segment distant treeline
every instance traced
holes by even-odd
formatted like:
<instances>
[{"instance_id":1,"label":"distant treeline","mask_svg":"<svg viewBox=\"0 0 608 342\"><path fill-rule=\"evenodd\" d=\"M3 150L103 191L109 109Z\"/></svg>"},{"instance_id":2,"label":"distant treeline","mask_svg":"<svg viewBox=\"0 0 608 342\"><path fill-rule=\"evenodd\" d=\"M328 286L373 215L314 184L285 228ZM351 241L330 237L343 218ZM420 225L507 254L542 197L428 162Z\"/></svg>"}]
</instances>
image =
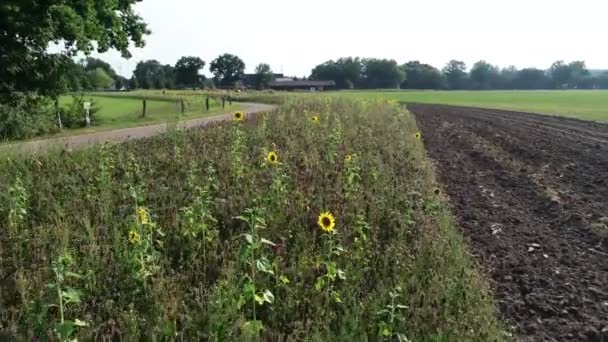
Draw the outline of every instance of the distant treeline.
<instances>
[{"instance_id":1,"label":"distant treeline","mask_svg":"<svg viewBox=\"0 0 608 342\"><path fill-rule=\"evenodd\" d=\"M561 61L554 62L549 69L525 68L520 70L513 66L501 69L484 61L479 61L468 71L465 63L457 60L450 60L441 71L428 64L412 61L399 65L395 60L383 59L371 59L347 57L335 61L331 60L317 66L313 70L310 78L314 80L335 80L338 89L363 89L386 88L419 89L478 90L503 89L608 89L608 70L594 75L587 69L584 61L575 61L568 63Z\"/></svg>"},{"instance_id":2,"label":"distant treeline","mask_svg":"<svg viewBox=\"0 0 608 342\"><path fill-rule=\"evenodd\" d=\"M130 79L117 74L111 66L102 60L90 57L77 62L71 61L65 76L68 89L72 91L79 91L111 89L134 89L138 88L151 89L198 88L204 87L209 88L220 86L231 87L237 85L241 85L247 76L244 72L245 64L239 57L231 54L223 54L214 59L209 65L209 70L214 76L208 79L200 73L207 63L196 56L185 56L180 58L175 65L163 64L154 59L141 61L137 64ZM263 88L272 80L273 72L268 64L261 63L255 68L255 73L247 79L248 86Z\"/></svg>"},{"instance_id":3,"label":"distant treeline","mask_svg":"<svg viewBox=\"0 0 608 342\"><path fill-rule=\"evenodd\" d=\"M575 61L568 63L557 61L547 70L532 68L517 69L513 66L501 69L484 61L476 62L469 71L465 62L454 60L449 61L442 70L418 61L412 61L399 65L395 60L345 57L335 61L331 60L316 66L308 78L312 80L335 80L337 89L367 89L390 88L414 89L480 90L503 89L608 89L608 71L593 73L587 69L584 61ZM254 75L245 75L245 64L237 55L225 54L212 61L209 68L215 77L207 79L199 73L207 64L198 57L184 56L174 65L162 64L156 60L145 60L138 63L131 78L125 78L117 74L108 63L96 58L88 58L72 65L70 72L66 73L70 90L129 89L141 88L148 89L200 88L212 88L216 86L242 86L265 88L273 76L273 72L268 64L257 65Z\"/></svg>"}]
</instances>

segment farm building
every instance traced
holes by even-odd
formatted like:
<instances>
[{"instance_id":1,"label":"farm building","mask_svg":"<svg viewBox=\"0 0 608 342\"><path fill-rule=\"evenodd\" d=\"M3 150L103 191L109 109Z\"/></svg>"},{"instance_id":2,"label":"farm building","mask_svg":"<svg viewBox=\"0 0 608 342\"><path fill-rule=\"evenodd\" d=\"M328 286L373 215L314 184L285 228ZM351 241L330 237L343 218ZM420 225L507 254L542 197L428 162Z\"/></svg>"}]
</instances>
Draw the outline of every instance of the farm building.
<instances>
[{"instance_id":1,"label":"farm building","mask_svg":"<svg viewBox=\"0 0 608 342\"><path fill-rule=\"evenodd\" d=\"M328 81L316 81L304 80L300 81L292 80L274 80L269 83L269 88L276 90L298 90L321 91L335 88L336 84L334 80Z\"/></svg>"}]
</instances>

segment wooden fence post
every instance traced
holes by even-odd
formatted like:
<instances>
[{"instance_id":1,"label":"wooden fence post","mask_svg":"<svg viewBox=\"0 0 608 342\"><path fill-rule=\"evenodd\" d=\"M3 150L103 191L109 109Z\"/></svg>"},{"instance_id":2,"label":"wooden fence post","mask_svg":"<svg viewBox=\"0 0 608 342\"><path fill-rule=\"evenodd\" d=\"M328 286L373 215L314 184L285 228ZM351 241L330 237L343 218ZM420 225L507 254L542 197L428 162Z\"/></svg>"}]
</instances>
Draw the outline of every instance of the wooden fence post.
<instances>
[{"instance_id":1,"label":"wooden fence post","mask_svg":"<svg viewBox=\"0 0 608 342\"><path fill-rule=\"evenodd\" d=\"M142 118L145 118L146 116L146 101L145 97L142 101Z\"/></svg>"}]
</instances>

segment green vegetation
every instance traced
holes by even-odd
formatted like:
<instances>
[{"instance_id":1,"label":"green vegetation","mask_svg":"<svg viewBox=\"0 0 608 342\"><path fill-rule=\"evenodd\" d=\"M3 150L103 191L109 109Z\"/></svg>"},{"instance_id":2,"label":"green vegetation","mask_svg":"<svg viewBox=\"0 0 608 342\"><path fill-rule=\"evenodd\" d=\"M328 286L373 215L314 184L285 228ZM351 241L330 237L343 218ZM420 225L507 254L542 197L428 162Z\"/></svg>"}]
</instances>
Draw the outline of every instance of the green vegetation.
<instances>
[{"instance_id":1,"label":"green vegetation","mask_svg":"<svg viewBox=\"0 0 608 342\"><path fill-rule=\"evenodd\" d=\"M338 93L362 99L393 99L403 103L412 103L412 102L456 105L515 110L554 115L604 122L608 122L608 90L584 90L576 91L570 90L568 91L362 91L344 92Z\"/></svg>"},{"instance_id":2,"label":"green vegetation","mask_svg":"<svg viewBox=\"0 0 608 342\"><path fill-rule=\"evenodd\" d=\"M435 181L432 165L427 159L412 116L399 106L383 101L360 101L334 97L309 99L292 97L276 112L194 130L67 154L55 154L0 162L0 226L5 227L2 237L0 277L0 325L9 334L30 340L54 335L62 339L98 340L104 338L131 340L162 338L190 340L305 340L496 341L505 339L486 285L475 270Z\"/></svg>"},{"instance_id":3,"label":"green vegetation","mask_svg":"<svg viewBox=\"0 0 608 342\"><path fill-rule=\"evenodd\" d=\"M221 101L210 99L210 109L207 113L205 106L205 99L201 96L197 97L193 96L185 97L156 95L153 93L142 92L133 94L108 96L92 95L85 95L83 99L90 99L99 110L95 115L95 127L64 131L63 135L72 135L103 130L139 126L182 120L187 120L240 109L239 105L234 103L231 107L227 102L225 110L221 106ZM65 106L72 102L72 96L65 96L60 99L60 105ZM146 116L142 117L142 98L146 98ZM181 99L184 100L185 112L181 114Z\"/></svg>"}]
</instances>

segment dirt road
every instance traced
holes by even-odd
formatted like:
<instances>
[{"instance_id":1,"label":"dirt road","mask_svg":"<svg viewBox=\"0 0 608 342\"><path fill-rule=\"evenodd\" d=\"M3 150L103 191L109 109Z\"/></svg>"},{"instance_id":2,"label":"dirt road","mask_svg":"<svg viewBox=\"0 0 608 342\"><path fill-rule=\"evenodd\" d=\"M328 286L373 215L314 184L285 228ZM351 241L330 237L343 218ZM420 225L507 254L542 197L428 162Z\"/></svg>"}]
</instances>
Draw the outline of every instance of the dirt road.
<instances>
[{"instance_id":1,"label":"dirt road","mask_svg":"<svg viewBox=\"0 0 608 342\"><path fill-rule=\"evenodd\" d=\"M0 146L0 152L19 154L36 153L56 149L72 150L106 142L119 142L153 136L167 131L171 124L164 123L153 125L143 126L113 130L87 134L30 141L13 143L8 145ZM189 128L203 126L209 123L230 119L232 118L232 113L226 113L217 115L189 120L182 121L176 124L178 128ZM252 103L241 103L242 111L247 114L272 110L276 107L271 105Z\"/></svg>"},{"instance_id":2,"label":"dirt road","mask_svg":"<svg viewBox=\"0 0 608 342\"><path fill-rule=\"evenodd\" d=\"M453 205L462 230L479 262L490 277L499 307L504 317L514 328L518 341L608 341L608 224L608 125L569 119L505 111L435 105L408 105L409 109L415 114L430 156L436 161L439 174Z\"/></svg>"}]
</instances>

